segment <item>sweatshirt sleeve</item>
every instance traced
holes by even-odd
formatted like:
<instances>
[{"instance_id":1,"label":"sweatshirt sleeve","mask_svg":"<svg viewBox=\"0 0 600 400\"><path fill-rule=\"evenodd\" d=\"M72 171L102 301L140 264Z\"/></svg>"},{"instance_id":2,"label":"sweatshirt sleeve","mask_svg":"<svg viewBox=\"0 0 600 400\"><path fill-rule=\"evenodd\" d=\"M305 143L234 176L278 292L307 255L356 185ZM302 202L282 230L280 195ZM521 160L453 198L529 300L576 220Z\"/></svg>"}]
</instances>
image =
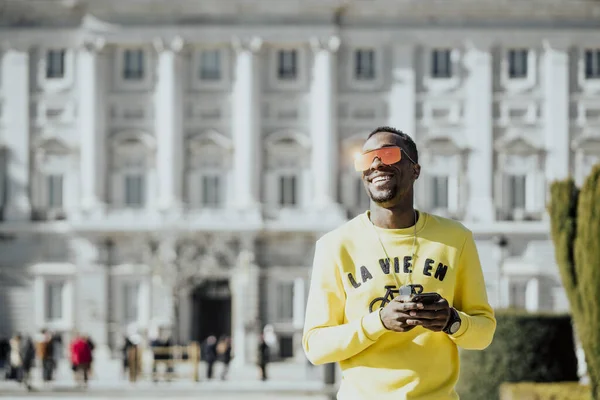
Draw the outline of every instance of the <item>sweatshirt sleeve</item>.
<instances>
[{"instance_id":1,"label":"sweatshirt sleeve","mask_svg":"<svg viewBox=\"0 0 600 400\"><path fill-rule=\"evenodd\" d=\"M328 246L320 239L316 244L311 280L307 304L302 344L308 359L314 365L343 361L359 353L373 344L382 335L387 331L382 322L378 310L364 316L360 319L344 323L346 296L339 270L333 255L334 247Z\"/></svg>"},{"instance_id":2,"label":"sweatshirt sleeve","mask_svg":"<svg viewBox=\"0 0 600 400\"><path fill-rule=\"evenodd\" d=\"M488 301L487 292L480 260L473 236L469 231L459 258L459 268L453 304L454 308L459 312L462 321L460 329L450 337L458 346L470 350L482 350L489 346L492 341L496 327L496 321L493 310Z\"/></svg>"}]
</instances>

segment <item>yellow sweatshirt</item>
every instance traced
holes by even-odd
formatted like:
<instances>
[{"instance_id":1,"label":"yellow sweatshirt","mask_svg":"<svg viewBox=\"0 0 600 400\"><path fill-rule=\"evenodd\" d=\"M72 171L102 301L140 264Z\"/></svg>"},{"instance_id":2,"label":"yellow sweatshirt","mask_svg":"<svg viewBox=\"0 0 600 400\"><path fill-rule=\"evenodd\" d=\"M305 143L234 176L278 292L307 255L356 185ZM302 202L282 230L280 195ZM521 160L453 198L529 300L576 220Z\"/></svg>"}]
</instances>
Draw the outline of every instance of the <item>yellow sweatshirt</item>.
<instances>
[{"instance_id":1,"label":"yellow sweatshirt","mask_svg":"<svg viewBox=\"0 0 600 400\"><path fill-rule=\"evenodd\" d=\"M385 229L376 227L370 222L368 211L317 240L307 307L303 339L303 347L309 360L316 365L339 362L344 375L337 398L341 400L454 400L459 398L454 388L459 376L459 358L457 346L473 350L485 349L491 342L497 325L493 311L488 302L486 288L478 254L472 233L459 222L421 212L416 227L415 259L411 257L415 230L414 226L406 229ZM419 326L408 332L401 333L389 331L383 326L379 313L389 285L392 291L407 283L422 284L425 292L438 292L458 311L462 320L461 328L454 336L441 332L433 332ZM390 292L388 299L396 296L397 292Z\"/></svg>"}]
</instances>

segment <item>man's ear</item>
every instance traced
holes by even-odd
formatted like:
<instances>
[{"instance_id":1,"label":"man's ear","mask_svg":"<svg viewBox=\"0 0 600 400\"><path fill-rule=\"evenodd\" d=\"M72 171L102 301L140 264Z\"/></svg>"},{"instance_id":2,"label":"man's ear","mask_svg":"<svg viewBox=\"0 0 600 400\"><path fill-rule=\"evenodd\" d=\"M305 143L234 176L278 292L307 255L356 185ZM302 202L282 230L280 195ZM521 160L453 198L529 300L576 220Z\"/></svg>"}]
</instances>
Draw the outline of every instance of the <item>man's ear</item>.
<instances>
[{"instance_id":1,"label":"man's ear","mask_svg":"<svg viewBox=\"0 0 600 400\"><path fill-rule=\"evenodd\" d=\"M419 178L421 170L421 168L419 164L414 164L413 167L413 176L415 181Z\"/></svg>"}]
</instances>

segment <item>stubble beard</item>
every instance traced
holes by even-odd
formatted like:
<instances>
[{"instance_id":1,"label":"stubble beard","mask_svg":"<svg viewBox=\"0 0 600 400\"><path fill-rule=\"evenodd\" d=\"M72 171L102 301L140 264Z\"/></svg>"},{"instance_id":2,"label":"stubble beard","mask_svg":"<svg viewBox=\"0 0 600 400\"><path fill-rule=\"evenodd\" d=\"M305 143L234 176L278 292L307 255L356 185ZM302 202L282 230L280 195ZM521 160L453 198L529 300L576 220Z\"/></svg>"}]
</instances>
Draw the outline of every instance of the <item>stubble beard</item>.
<instances>
[{"instance_id":1,"label":"stubble beard","mask_svg":"<svg viewBox=\"0 0 600 400\"><path fill-rule=\"evenodd\" d=\"M369 197L376 203L384 203L388 202L392 200L397 196L398 192L397 186L393 186L395 187L386 190L380 191L377 192L379 193L373 193L370 189L366 189L368 190Z\"/></svg>"}]
</instances>

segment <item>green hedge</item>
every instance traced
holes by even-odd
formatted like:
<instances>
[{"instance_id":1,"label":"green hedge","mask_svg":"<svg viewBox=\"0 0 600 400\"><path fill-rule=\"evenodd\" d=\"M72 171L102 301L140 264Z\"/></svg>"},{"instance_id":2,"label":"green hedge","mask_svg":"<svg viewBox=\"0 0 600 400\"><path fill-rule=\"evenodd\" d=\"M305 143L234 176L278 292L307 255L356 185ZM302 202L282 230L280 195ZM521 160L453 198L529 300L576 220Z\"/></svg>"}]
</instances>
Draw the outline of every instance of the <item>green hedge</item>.
<instances>
[{"instance_id":1,"label":"green hedge","mask_svg":"<svg viewBox=\"0 0 600 400\"><path fill-rule=\"evenodd\" d=\"M553 382L578 381L577 363L571 319L569 315L535 314L519 311L496 311L497 327L492 344L483 351L461 350L461 372L457 388L461 400L499 400L499 386L505 382Z\"/></svg>"},{"instance_id":2,"label":"green hedge","mask_svg":"<svg viewBox=\"0 0 600 400\"><path fill-rule=\"evenodd\" d=\"M500 396L501 400L591 400L591 394L589 386L580 385L579 383L503 383L500 388Z\"/></svg>"}]
</instances>

